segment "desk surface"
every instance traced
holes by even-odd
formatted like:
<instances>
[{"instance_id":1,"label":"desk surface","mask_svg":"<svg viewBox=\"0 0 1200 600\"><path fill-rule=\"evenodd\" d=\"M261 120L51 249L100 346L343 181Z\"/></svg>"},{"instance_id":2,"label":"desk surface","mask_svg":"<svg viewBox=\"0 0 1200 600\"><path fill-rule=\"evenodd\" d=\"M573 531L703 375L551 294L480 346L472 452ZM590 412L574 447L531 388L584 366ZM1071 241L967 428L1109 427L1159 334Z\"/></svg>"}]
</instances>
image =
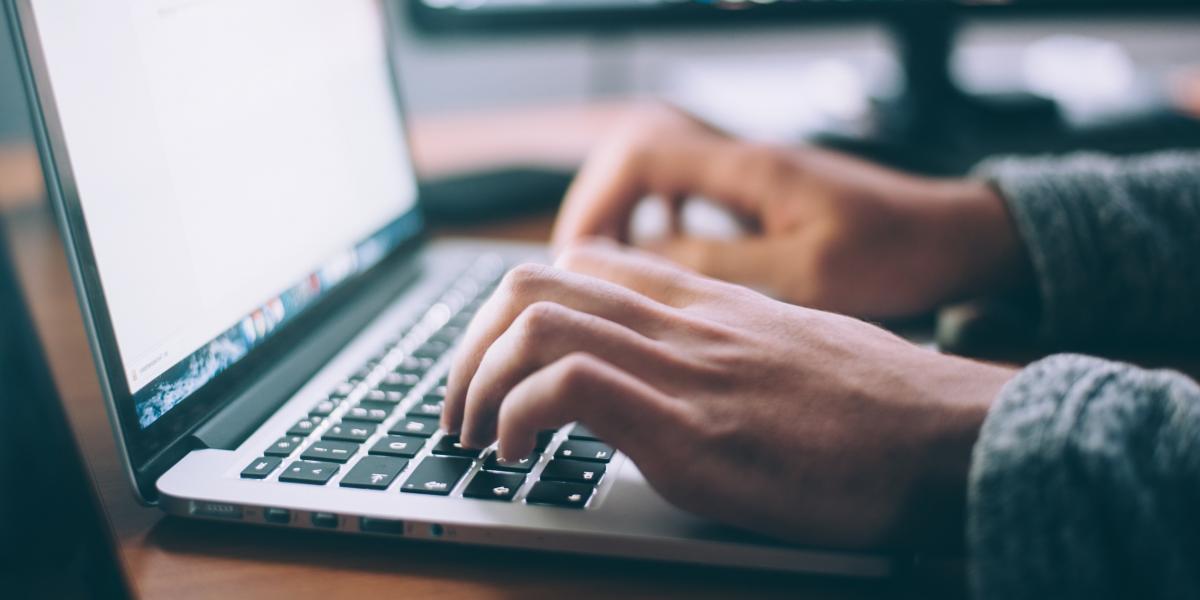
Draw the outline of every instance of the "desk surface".
<instances>
[{"instance_id":1,"label":"desk surface","mask_svg":"<svg viewBox=\"0 0 1200 600\"><path fill-rule=\"evenodd\" d=\"M122 562L144 598L275 597L285 599L399 596L453 598L516 597L729 597L854 598L883 596L893 587L892 582L870 582L537 553L249 527L171 518L136 503L121 470L60 242L51 219L36 207L41 193L36 161L28 148L0 149L0 209L8 208L10 234L32 309L68 412L103 496L103 502L119 541ZM514 119L468 120L418 123L418 156L424 155L426 172L447 172L486 163L493 154L486 145L466 154L447 150L463 130L478 136L481 123L496 123L494 131L512 130ZM610 106L572 116L569 111L550 113L550 119L576 123L575 134L541 146L534 142L526 148L531 163L577 159L614 113ZM496 238L535 240L548 236L550 215L450 232ZM532 114L519 115L518 122L537 118Z\"/></svg>"}]
</instances>

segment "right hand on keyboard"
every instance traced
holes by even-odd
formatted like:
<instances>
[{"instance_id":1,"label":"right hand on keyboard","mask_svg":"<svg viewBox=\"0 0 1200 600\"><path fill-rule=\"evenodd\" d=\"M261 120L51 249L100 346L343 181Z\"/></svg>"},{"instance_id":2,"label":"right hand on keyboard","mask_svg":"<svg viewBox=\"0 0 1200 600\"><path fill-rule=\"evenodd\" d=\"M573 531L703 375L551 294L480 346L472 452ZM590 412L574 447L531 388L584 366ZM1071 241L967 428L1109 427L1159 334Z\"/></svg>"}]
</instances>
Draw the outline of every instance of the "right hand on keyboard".
<instances>
[{"instance_id":1,"label":"right hand on keyboard","mask_svg":"<svg viewBox=\"0 0 1200 600\"><path fill-rule=\"evenodd\" d=\"M652 256L602 243L576 247L562 254L558 268L528 265L513 269L470 324L452 368L443 416L445 428L462 432L464 445L484 446L498 438L502 456L521 457L533 450L536 432L577 420L627 454L665 498L681 507L721 521L792 540L837 546L924 545L961 538L966 473L972 446L990 401L1014 371L926 351L866 322L774 301L748 289L699 276ZM945 527L945 537L931 541L913 533Z\"/></svg>"}]
</instances>

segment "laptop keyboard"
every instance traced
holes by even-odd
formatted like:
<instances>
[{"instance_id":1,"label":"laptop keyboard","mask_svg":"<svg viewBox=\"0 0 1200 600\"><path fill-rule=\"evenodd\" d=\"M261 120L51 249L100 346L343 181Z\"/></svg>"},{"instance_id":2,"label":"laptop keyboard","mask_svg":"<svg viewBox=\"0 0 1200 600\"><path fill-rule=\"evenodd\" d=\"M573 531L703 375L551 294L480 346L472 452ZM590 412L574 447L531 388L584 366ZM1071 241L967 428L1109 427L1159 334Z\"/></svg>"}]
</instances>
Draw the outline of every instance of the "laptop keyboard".
<instances>
[{"instance_id":1,"label":"laptop keyboard","mask_svg":"<svg viewBox=\"0 0 1200 600\"><path fill-rule=\"evenodd\" d=\"M539 433L534 453L507 463L499 460L493 447L483 450L464 448L456 437L438 429L446 391L446 367L441 364L484 301L493 292L505 268L498 257L485 257L468 269L399 339L395 339L323 399L240 473L243 479L315 486L331 485L388 493L410 493L497 502L520 502L577 509L587 508L615 452L579 423Z\"/></svg>"}]
</instances>

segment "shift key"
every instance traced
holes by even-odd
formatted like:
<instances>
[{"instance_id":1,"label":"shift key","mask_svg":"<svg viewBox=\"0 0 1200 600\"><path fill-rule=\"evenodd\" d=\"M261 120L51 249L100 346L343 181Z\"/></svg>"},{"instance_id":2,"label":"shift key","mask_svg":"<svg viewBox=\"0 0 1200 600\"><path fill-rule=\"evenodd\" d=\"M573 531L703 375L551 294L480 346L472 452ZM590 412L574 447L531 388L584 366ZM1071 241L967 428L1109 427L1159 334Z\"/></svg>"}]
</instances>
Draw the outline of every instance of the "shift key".
<instances>
[{"instance_id":1,"label":"shift key","mask_svg":"<svg viewBox=\"0 0 1200 600\"><path fill-rule=\"evenodd\" d=\"M386 489L408 464L407 459L378 456L365 456L341 479L340 486L347 487L378 490Z\"/></svg>"},{"instance_id":2,"label":"shift key","mask_svg":"<svg viewBox=\"0 0 1200 600\"><path fill-rule=\"evenodd\" d=\"M448 495L458 482L472 466L473 462L470 458L429 456L423 460L402 486L401 491L406 492L439 495Z\"/></svg>"}]
</instances>

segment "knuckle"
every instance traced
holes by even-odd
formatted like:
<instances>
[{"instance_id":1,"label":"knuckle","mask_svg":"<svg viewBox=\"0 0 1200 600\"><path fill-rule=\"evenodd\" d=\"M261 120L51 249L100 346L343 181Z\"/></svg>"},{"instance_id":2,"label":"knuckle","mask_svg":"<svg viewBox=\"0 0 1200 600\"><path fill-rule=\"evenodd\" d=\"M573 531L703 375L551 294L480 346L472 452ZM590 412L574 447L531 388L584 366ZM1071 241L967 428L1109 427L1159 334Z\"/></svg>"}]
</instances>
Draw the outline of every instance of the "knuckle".
<instances>
[{"instance_id":1,"label":"knuckle","mask_svg":"<svg viewBox=\"0 0 1200 600\"><path fill-rule=\"evenodd\" d=\"M563 330L569 312L568 308L558 305L546 300L539 300L525 307L514 323L514 334L516 338L517 353L523 355L529 355L550 337L556 336Z\"/></svg>"},{"instance_id":2,"label":"knuckle","mask_svg":"<svg viewBox=\"0 0 1200 600\"><path fill-rule=\"evenodd\" d=\"M582 352L574 352L566 356L559 361L559 367L556 374L555 386L559 396L574 399L580 398L594 382L597 372L597 360L589 354Z\"/></svg>"},{"instance_id":3,"label":"knuckle","mask_svg":"<svg viewBox=\"0 0 1200 600\"><path fill-rule=\"evenodd\" d=\"M525 308L518 317L518 326L520 334L526 339L535 342L544 336L552 334L559 329L565 319L567 311L565 307L549 301L536 301Z\"/></svg>"},{"instance_id":4,"label":"knuckle","mask_svg":"<svg viewBox=\"0 0 1200 600\"><path fill-rule=\"evenodd\" d=\"M523 298L535 292L539 285L550 277L549 267L534 263L523 263L514 267L505 274L500 287L513 297L518 298Z\"/></svg>"}]
</instances>

